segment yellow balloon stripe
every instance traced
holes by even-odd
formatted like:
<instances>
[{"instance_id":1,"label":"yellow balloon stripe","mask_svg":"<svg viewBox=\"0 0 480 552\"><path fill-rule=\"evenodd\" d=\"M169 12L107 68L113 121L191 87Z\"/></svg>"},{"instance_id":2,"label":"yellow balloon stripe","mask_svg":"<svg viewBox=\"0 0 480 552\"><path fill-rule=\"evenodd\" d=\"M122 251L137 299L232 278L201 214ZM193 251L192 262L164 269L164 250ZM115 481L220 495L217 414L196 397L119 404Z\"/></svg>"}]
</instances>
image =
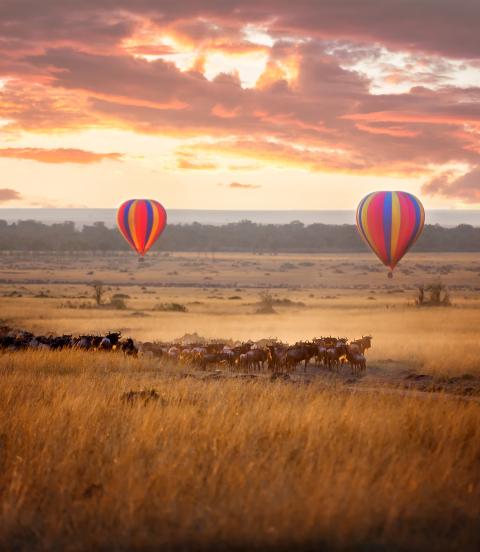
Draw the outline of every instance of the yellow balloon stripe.
<instances>
[{"instance_id":1,"label":"yellow balloon stripe","mask_svg":"<svg viewBox=\"0 0 480 552\"><path fill-rule=\"evenodd\" d=\"M156 234L157 234L160 221L159 218L159 210L157 206L158 205L152 204L153 220L152 227L148 241L145 250L147 250L152 246L154 241L155 241Z\"/></svg>"},{"instance_id":2,"label":"yellow balloon stripe","mask_svg":"<svg viewBox=\"0 0 480 552\"><path fill-rule=\"evenodd\" d=\"M371 202L375 194L371 194L368 198L363 205L361 214L362 226L364 230L365 236L370 247L374 250L376 254L380 257L379 251L374 243L371 238L370 230L368 226L368 210Z\"/></svg>"},{"instance_id":3,"label":"yellow balloon stripe","mask_svg":"<svg viewBox=\"0 0 480 552\"><path fill-rule=\"evenodd\" d=\"M392 212L391 245L391 252L390 259L396 259L397 249L399 241L400 228L401 224L401 220L400 203L399 198L397 192L392 192Z\"/></svg>"},{"instance_id":4,"label":"yellow balloon stripe","mask_svg":"<svg viewBox=\"0 0 480 552\"><path fill-rule=\"evenodd\" d=\"M137 204L137 200L135 200L132 204L129 211L128 219L129 227L132 237L132 239L137 249L137 250L141 250L138 238L136 233L135 222L135 215Z\"/></svg>"}]
</instances>

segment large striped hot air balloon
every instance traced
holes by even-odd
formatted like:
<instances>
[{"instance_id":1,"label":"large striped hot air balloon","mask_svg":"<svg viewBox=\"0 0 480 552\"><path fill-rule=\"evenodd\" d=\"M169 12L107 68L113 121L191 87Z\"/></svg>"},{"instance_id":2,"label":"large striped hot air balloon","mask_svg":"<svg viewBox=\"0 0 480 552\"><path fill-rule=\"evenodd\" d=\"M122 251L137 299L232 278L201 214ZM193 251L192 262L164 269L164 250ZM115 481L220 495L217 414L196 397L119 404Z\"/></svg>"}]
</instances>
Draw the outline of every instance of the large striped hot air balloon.
<instances>
[{"instance_id":1,"label":"large striped hot air balloon","mask_svg":"<svg viewBox=\"0 0 480 552\"><path fill-rule=\"evenodd\" d=\"M165 228L167 219L166 211L160 203L154 200L140 199L132 199L123 203L119 208L117 214L117 223L120 231L126 240L135 251L143 256L156 241Z\"/></svg>"},{"instance_id":2,"label":"large striped hot air balloon","mask_svg":"<svg viewBox=\"0 0 480 552\"><path fill-rule=\"evenodd\" d=\"M389 267L392 271L420 235L423 229L425 217L424 209L420 201L410 193L398 191L394 192L383 191L370 193L360 203L357 210L357 227L362 237L385 266ZM393 276L391 271L389 277Z\"/></svg>"}]
</instances>

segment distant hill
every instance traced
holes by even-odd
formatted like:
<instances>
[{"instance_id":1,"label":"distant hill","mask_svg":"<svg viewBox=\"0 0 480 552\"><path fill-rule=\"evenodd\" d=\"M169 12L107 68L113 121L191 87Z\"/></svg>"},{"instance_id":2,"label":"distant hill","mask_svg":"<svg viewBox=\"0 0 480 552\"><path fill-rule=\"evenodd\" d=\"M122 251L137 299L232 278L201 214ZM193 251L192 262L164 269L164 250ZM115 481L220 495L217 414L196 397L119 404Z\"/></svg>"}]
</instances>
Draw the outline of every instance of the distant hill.
<instances>
[{"instance_id":1,"label":"distant hill","mask_svg":"<svg viewBox=\"0 0 480 552\"><path fill-rule=\"evenodd\" d=\"M333 252L364 252L366 248L354 225L339 225L317 224L305 225L300 222L293 222L289 224L258 224L247 221L219 226L194 224L170 224L151 250L174 251L263 252L310 252L314 253ZM106 227L104 223L100 222L85 226L81 229L76 228L73 222L49 225L33 221L24 221L10 224L0 219L0 251L115 251L128 250L129 247L117 230ZM460 225L454 228L446 228L436 225L427 225L414 250L424 252L480 252L480 228L467 225Z\"/></svg>"}]
</instances>

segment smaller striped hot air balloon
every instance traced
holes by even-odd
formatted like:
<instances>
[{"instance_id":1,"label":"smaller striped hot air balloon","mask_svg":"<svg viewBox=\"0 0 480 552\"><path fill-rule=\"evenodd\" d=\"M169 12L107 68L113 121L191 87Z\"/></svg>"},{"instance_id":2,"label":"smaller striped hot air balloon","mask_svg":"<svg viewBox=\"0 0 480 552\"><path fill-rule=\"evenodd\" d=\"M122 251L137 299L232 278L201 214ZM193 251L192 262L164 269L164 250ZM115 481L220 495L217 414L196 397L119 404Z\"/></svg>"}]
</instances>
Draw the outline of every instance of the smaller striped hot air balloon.
<instances>
[{"instance_id":1,"label":"smaller striped hot air balloon","mask_svg":"<svg viewBox=\"0 0 480 552\"><path fill-rule=\"evenodd\" d=\"M167 218L166 211L160 203L154 200L142 199L131 199L123 203L119 208L117 214L117 224L120 231L126 240L133 249L142 256L148 251L155 242L166 227Z\"/></svg>"},{"instance_id":2,"label":"smaller striped hot air balloon","mask_svg":"<svg viewBox=\"0 0 480 552\"><path fill-rule=\"evenodd\" d=\"M400 191L381 191L371 193L362 200L357 209L357 227L361 236L385 266L391 269L388 277L392 277L394 268L419 237L423 229L425 218L424 208L420 201L412 194Z\"/></svg>"}]
</instances>

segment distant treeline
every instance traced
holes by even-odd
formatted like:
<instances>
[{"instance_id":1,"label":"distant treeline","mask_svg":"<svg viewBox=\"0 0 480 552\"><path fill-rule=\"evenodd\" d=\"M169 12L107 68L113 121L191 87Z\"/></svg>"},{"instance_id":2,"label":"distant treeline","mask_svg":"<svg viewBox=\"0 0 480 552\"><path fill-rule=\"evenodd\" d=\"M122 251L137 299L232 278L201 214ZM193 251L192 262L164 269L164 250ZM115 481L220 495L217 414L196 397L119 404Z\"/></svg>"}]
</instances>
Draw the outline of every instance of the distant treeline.
<instances>
[{"instance_id":1,"label":"distant treeline","mask_svg":"<svg viewBox=\"0 0 480 552\"><path fill-rule=\"evenodd\" d=\"M367 250L354 225L336 225L314 224L307 226L299 222L280 225L263 225L245 221L219 226L196 224L169 225L152 250L170 251L267 252L361 252ZM129 249L128 245L116 229L110 229L100 222L77 230L72 222L49 225L33 221L25 221L9 224L5 221L0 220L0 251L120 251ZM480 228L467 225L461 225L454 228L427 225L421 237L415 246L415 250L423 252L480 252Z\"/></svg>"}]
</instances>

